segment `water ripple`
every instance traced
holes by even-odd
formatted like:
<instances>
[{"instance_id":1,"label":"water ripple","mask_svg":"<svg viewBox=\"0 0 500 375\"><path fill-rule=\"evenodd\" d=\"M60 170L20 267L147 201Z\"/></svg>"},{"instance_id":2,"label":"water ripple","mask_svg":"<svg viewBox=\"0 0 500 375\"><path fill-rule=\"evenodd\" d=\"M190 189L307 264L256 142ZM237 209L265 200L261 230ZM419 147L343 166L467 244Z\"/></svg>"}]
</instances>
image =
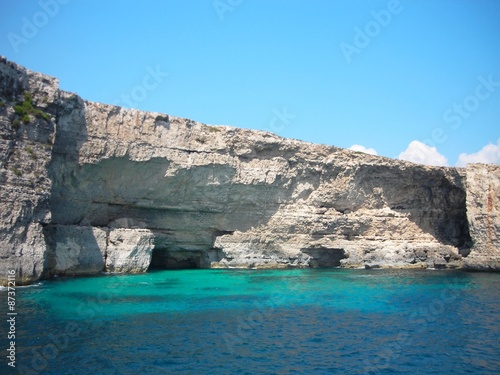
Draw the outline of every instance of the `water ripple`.
<instances>
[{"instance_id":1,"label":"water ripple","mask_svg":"<svg viewBox=\"0 0 500 375\"><path fill-rule=\"evenodd\" d=\"M236 271L192 270L184 272L158 272L135 276L117 276L63 280L20 290L18 296L19 325L17 333L18 363L28 368L36 363L43 374L122 374L443 374L500 374L500 330L499 325L500 275L453 272L330 270Z\"/></svg>"}]
</instances>

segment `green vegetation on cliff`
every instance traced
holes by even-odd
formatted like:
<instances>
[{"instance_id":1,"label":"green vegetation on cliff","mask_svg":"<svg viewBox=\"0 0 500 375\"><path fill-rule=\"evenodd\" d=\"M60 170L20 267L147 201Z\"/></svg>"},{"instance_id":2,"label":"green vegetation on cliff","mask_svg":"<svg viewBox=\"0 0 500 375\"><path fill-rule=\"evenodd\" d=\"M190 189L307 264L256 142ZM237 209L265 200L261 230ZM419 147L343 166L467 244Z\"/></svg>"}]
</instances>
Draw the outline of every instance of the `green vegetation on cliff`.
<instances>
[{"instance_id":1,"label":"green vegetation on cliff","mask_svg":"<svg viewBox=\"0 0 500 375\"><path fill-rule=\"evenodd\" d=\"M14 106L14 110L17 115L21 118L22 122L26 124L30 122L30 114L38 118L42 118L47 121L50 121L50 116L46 113L41 110L34 107L32 98L31 93L25 91L24 95L24 101Z\"/></svg>"}]
</instances>

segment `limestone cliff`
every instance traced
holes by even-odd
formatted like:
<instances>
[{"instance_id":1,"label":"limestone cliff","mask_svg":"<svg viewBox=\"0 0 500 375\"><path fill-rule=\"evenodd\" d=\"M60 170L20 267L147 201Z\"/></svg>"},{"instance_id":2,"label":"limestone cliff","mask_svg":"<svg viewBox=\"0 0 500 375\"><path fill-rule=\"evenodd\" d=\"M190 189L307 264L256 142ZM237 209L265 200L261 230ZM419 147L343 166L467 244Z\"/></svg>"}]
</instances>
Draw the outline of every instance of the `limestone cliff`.
<instances>
[{"instance_id":1,"label":"limestone cliff","mask_svg":"<svg viewBox=\"0 0 500 375\"><path fill-rule=\"evenodd\" d=\"M229 267L464 267L479 269L499 269L498 218L496 214L500 192L498 167L477 165L466 169L428 167L328 146L282 138L267 132L208 125L181 118L85 101L76 95L59 90L57 80L25 69L0 58L1 205L0 240L1 273L15 267L19 282L27 283L58 274L93 274L101 272L142 272L150 268Z\"/></svg>"},{"instance_id":2,"label":"limestone cliff","mask_svg":"<svg viewBox=\"0 0 500 375\"><path fill-rule=\"evenodd\" d=\"M476 270L500 270L500 218L498 214L500 210L500 166L496 165L469 165L467 168L467 208L470 232L474 242L473 246L469 255L464 261L465 268Z\"/></svg>"}]
</instances>

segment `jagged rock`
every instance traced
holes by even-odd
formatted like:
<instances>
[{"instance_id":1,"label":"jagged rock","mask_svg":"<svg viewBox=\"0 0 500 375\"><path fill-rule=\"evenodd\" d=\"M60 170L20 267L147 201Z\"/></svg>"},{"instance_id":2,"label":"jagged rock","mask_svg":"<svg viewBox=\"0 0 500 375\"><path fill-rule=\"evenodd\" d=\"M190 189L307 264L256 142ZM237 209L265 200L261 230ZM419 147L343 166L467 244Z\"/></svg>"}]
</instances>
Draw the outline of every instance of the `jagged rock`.
<instances>
[{"instance_id":1,"label":"jagged rock","mask_svg":"<svg viewBox=\"0 0 500 375\"><path fill-rule=\"evenodd\" d=\"M51 221L49 202L51 183L48 172L55 129L54 113L57 106L58 82L55 78L28 71L0 56L0 229L0 274L5 275L9 269L15 269L17 284L26 284L45 276L49 273L47 256L48 252L43 227ZM47 119L37 117L30 114L26 116L30 124L25 124L15 112L14 106L24 101L24 92L31 93L31 102L45 114ZM5 277L0 283L6 283Z\"/></svg>"},{"instance_id":2,"label":"jagged rock","mask_svg":"<svg viewBox=\"0 0 500 375\"><path fill-rule=\"evenodd\" d=\"M154 245L152 232L146 229L112 229L109 233L108 245L106 251L106 267L108 271L113 272L136 273L145 272L148 268L151 262L152 252Z\"/></svg>"},{"instance_id":3,"label":"jagged rock","mask_svg":"<svg viewBox=\"0 0 500 375\"><path fill-rule=\"evenodd\" d=\"M50 265L51 275L91 275L106 271L113 272L136 273L146 271L151 263L152 250L154 246L153 235L148 229L128 229L122 228L114 229L75 225L54 225L46 229L45 233L50 245L48 255Z\"/></svg>"},{"instance_id":4,"label":"jagged rock","mask_svg":"<svg viewBox=\"0 0 500 375\"><path fill-rule=\"evenodd\" d=\"M282 138L268 132L239 129L226 126L209 126L183 118L84 101L77 95L59 90L57 80L25 69L2 58L0 62L0 158L1 212L0 223L0 271L15 267L20 282L28 282L58 273L117 272L143 272L150 266L164 268L207 267L310 267L335 266L356 268L393 267L428 268L465 266L476 269L498 269L498 230L499 167L471 166L466 169L430 167L342 149ZM45 118L33 117L28 124L14 122L17 118L14 108L26 91L31 93L34 108L46 113ZM107 236L106 245L102 245L104 232Z\"/></svg>"},{"instance_id":5,"label":"jagged rock","mask_svg":"<svg viewBox=\"0 0 500 375\"><path fill-rule=\"evenodd\" d=\"M55 263L51 268L53 273L57 275L89 275L98 273L104 271L104 262L107 246L107 232L100 228L85 226L61 225L56 225L51 230L50 237L53 241L53 262Z\"/></svg>"},{"instance_id":6,"label":"jagged rock","mask_svg":"<svg viewBox=\"0 0 500 375\"><path fill-rule=\"evenodd\" d=\"M473 245L471 250L464 263L465 268L473 270L500 270L500 170L500 166L494 165L477 164L467 166L467 208L470 234L473 240Z\"/></svg>"}]
</instances>

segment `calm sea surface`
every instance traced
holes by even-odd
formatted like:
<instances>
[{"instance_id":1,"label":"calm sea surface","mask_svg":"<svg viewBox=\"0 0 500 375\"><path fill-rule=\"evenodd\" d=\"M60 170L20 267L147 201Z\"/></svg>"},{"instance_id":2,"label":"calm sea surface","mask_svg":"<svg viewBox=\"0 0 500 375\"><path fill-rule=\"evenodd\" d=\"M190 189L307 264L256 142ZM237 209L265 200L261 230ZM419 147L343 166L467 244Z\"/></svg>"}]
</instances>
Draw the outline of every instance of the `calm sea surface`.
<instances>
[{"instance_id":1,"label":"calm sea surface","mask_svg":"<svg viewBox=\"0 0 500 375\"><path fill-rule=\"evenodd\" d=\"M1 374L134 374L454 374L500 374L500 274L472 273L449 271L415 271L307 269L303 270L206 270L160 271L140 275L111 276L71 279L63 278L16 290L16 370L7 366L7 296L5 290L0 291L2 322L0 329L3 352L0 367Z\"/></svg>"}]
</instances>

